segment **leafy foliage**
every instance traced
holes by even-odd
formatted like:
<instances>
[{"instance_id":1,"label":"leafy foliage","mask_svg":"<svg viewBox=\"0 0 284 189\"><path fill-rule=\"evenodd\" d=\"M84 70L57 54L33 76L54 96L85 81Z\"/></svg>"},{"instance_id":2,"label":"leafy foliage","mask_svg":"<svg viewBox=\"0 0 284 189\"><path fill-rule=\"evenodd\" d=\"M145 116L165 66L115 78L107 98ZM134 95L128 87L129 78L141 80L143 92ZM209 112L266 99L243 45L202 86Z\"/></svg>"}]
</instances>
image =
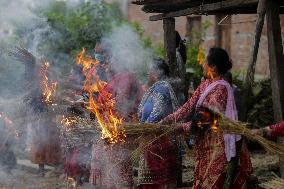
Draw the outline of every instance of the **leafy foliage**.
<instances>
[{"instance_id":1,"label":"leafy foliage","mask_svg":"<svg viewBox=\"0 0 284 189\"><path fill-rule=\"evenodd\" d=\"M272 92L270 80L264 80L256 83L252 90L252 96L249 100L249 105L248 103L249 108L248 115L248 119L247 121L257 127L263 127L272 124L274 120L273 115L272 96Z\"/></svg>"},{"instance_id":2,"label":"leafy foliage","mask_svg":"<svg viewBox=\"0 0 284 189\"><path fill-rule=\"evenodd\" d=\"M47 19L47 21L50 26L53 33L46 36L45 40L40 44L39 48L40 52L47 54L45 52L51 53L60 52L68 54L74 54L83 47L90 49L94 48L95 44L99 41L101 37L111 30L112 26L116 24L121 23L123 20L121 13L118 7L114 4L108 4L103 1L100 3L93 3L91 2L81 3L76 7L69 6L63 1L53 1L48 8L42 11L43 12L42 16Z\"/></svg>"},{"instance_id":3,"label":"leafy foliage","mask_svg":"<svg viewBox=\"0 0 284 189\"><path fill-rule=\"evenodd\" d=\"M186 66L189 71L190 69L191 74L188 75L187 79L190 79L188 80L193 81L195 86L198 86L203 76L203 72L202 65L199 64L198 59L198 54L200 49L200 45L204 38L206 34L206 30L208 29L211 24L209 21L206 21L202 23L202 27L201 31L197 30L193 30L192 34L194 39L197 39L194 41L192 41L187 44L187 61Z\"/></svg>"}]
</instances>

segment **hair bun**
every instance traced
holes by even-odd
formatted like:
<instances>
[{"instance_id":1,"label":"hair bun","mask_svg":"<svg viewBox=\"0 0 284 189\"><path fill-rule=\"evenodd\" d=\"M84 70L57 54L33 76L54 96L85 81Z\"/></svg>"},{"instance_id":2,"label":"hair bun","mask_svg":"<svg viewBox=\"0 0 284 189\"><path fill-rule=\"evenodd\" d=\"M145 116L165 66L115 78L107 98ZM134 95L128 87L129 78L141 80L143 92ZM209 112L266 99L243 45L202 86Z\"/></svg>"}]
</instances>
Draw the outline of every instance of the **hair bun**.
<instances>
[{"instance_id":1,"label":"hair bun","mask_svg":"<svg viewBox=\"0 0 284 189\"><path fill-rule=\"evenodd\" d=\"M227 70L228 72L231 68L232 70L232 60L231 59L227 62L226 67L227 65Z\"/></svg>"},{"instance_id":2,"label":"hair bun","mask_svg":"<svg viewBox=\"0 0 284 189\"><path fill-rule=\"evenodd\" d=\"M215 48L210 48L209 53L207 57L208 65L211 66L216 66L218 74L223 75L227 73L232 67L232 62L229 57L228 53L223 49L218 47L213 47Z\"/></svg>"}]
</instances>

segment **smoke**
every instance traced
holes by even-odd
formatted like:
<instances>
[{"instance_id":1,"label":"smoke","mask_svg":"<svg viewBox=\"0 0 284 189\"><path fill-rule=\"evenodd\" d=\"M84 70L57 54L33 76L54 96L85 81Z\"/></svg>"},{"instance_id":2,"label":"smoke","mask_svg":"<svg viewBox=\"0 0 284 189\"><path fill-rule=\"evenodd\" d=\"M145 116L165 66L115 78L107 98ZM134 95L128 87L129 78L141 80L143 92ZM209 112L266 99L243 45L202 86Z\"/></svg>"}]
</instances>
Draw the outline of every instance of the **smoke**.
<instances>
[{"instance_id":1,"label":"smoke","mask_svg":"<svg viewBox=\"0 0 284 189\"><path fill-rule=\"evenodd\" d=\"M45 18L38 14L38 11L42 10L55 0L37 1L39 0L0 0L0 37L1 39L0 46L0 113L3 112L7 117L13 121L13 124L7 124L0 117L0 133L8 134L11 138L8 143L9 149L13 151L18 158L28 159L31 147L33 133L37 128L38 123L32 120L35 116L33 108L24 102L26 96L33 93L37 86L28 87L26 82L24 82L24 75L26 71L25 63L19 62L8 56L8 52L16 46L21 46L27 49L35 56L37 65L40 66L43 55L41 49L46 36L53 39L59 39L64 35L54 31ZM134 73L140 81L145 82L147 69L152 60L153 54L150 49L145 49L139 35L135 32L133 28L127 25L115 25L110 32L106 32L101 41L102 45L105 46L110 58L110 69L116 73L127 71ZM74 57L64 52L58 51L59 52L49 51L55 53L49 55L51 66L51 79L59 81L59 89L66 79L65 73L69 71L70 65L67 61ZM117 162L108 157L113 155L110 151L101 149L100 164L104 170L113 170L108 172L111 178L119 182L121 169L117 167ZM10 186L15 180L9 180L10 175L3 174L4 168L0 167L0 187L2 182L6 181ZM121 148L115 152L121 159L127 159L127 154L126 149ZM83 0L69 0L66 4L70 7L76 7ZM56 118L54 114L45 121L51 122ZM38 82L38 78L31 76L31 83ZM67 60L63 65L58 65L59 60ZM45 137L48 133L43 132L39 137ZM64 92L65 88L62 86L59 96ZM14 130L20 133L20 137L15 135ZM4 153L0 150L0 155ZM0 141L3 138L1 134ZM63 95L62 99L66 98Z\"/></svg>"},{"instance_id":2,"label":"smoke","mask_svg":"<svg viewBox=\"0 0 284 189\"><path fill-rule=\"evenodd\" d=\"M38 50L38 46L42 43L44 36L48 34L58 38L58 34L53 31L44 18L40 16L37 11L40 10L49 5L52 0L41 1L33 0L12 0L8 1L4 0L0 0L0 87L0 160L0 188L6 185L13 186L17 188L24 188L27 186L21 186L20 182L16 175L21 171L21 177L26 173L21 170L17 169L12 170L12 175L6 173L17 165L14 158L21 159L29 159L29 151L32 138L32 133L35 130L33 118L35 116L32 112L31 107L23 102L25 97L30 93L33 88L28 87L24 79L25 67L25 63L20 61L19 62L9 56L9 52L14 49L15 46L20 46L29 50L36 58L37 64L40 65L39 59L43 57ZM38 78L32 78L31 83L33 83ZM30 186L33 183L25 183ZM59 69L55 68L56 72ZM44 135L48 133L41 133Z\"/></svg>"},{"instance_id":3,"label":"smoke","mask_svg":"<svg viewBox=\"0 0 284 189\"><path fill-rule=\"evenodd\" d=\"M113 28L111 32L106 36L102 39L102 43L106 48L109 52L110 56L110 67L114 72L118 73L127 70L134 73L138 74L139 78L145 81L145 77L147 70L148 65L152 62L153 53L151 49L145 49L139 35L135 32L133 28L127 25L121 25Z\"/></svg>"}]
</instances>

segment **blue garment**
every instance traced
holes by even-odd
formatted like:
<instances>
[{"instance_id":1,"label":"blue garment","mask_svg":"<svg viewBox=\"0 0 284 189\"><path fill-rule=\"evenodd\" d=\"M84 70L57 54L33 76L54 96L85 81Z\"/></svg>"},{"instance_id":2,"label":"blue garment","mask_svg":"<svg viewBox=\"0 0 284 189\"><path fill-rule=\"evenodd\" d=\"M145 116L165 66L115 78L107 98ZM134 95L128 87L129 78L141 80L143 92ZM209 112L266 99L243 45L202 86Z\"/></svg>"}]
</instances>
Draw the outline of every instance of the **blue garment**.
<instances>
[{"instance_id":1,"label":"blue garment","mask_svg":"<svg viewBox=\"0 0 284 189\"><path fill-rule=\"evenodd\" d=\"M162 81L155 83L144 95L141 103L139 107L138 118L139 116L140 122L148 122L152 123L154 122L158 122L165 117L173 112L177 107L177 101L174 93L172 88L169 83L165 81Z\"/></svg>"}]
</instances>

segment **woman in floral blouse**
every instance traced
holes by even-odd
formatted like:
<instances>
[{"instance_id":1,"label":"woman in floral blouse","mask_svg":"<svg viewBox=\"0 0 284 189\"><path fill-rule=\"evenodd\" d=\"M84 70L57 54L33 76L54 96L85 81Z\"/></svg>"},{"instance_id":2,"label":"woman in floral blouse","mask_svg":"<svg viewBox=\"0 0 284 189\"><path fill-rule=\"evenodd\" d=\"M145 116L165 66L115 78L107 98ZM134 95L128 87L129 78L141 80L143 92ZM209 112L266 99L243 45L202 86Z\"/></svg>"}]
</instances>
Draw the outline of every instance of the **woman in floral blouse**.
<instances>
[{"instance_id":1,"label":"woman in floral blouse","mask_svg":"<svg viewBox=\"0 0 284 189\"><path fill-rule=\"evenodd\" d=\"M205 130L203 134L195 134L195 150L196 164L194 176L194 189L212 189L219 188L241 189L246 187L246 181L252 170L250 159L246 148L241 141L241 136L237 135L229 135L221 132L213 133L209 130ZM228 82L222 77L231 69L232 64L226 51L221 48L211 48L203 65L205 79L201 83L190 99L181 107L178 110L161 121L162 124L176 123L180 123L177 130L184 133L191 133L192 122L186 122L191 115L198 111L198 108L205 107L217 112L221 113L232 119L237 119L237 112L232 88Z\"/></svg>"}]
</instances>

